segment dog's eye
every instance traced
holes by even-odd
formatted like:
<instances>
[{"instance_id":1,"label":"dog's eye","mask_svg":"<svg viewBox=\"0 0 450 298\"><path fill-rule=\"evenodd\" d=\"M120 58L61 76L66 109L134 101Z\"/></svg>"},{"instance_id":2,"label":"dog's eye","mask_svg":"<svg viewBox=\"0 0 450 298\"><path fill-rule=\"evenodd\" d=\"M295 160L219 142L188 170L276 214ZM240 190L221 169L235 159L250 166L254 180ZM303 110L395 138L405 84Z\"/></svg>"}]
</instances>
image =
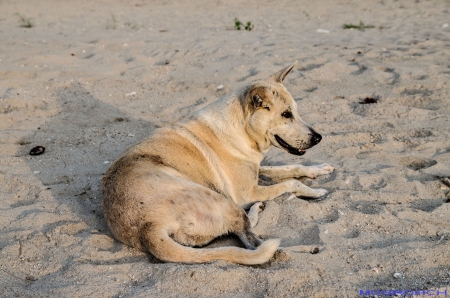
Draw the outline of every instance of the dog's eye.
<instances>
[{"instance_id":1,"label":"dog's eye","mask_svg":"<svg viewBox=\"0 0 450 298\"><path fill-rule=\"evenodd\" d=\"M281 116L285 118L289 119L293 117L292 113L290 111L286 111L282 113Z\"/></svg>"}]
</instances>

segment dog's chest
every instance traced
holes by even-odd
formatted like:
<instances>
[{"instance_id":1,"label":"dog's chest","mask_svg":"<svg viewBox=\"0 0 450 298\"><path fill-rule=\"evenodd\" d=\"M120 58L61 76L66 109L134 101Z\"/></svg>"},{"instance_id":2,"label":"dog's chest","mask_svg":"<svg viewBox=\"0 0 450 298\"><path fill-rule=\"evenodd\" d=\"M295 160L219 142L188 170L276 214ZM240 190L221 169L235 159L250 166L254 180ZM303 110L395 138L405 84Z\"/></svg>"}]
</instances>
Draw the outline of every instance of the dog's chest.
<instances>
[{"instance_id":1,"label":"dog's chest","mask_svg":"<svg viewBox=\"0 0 450 298\"><path fill-rule=\"evenodd\" d=\"M237 161L228 161L223 162L225 163L219 168L223 171L220 176L222 176L224 180L219 183L221 184L219 187L223 195L231 199L236 203L240 205L246 203L248 198L253 190L257 185L258 181L258 172L259 168L257 164L246 162L241 160Z\"/></svg>"}]
</instances>

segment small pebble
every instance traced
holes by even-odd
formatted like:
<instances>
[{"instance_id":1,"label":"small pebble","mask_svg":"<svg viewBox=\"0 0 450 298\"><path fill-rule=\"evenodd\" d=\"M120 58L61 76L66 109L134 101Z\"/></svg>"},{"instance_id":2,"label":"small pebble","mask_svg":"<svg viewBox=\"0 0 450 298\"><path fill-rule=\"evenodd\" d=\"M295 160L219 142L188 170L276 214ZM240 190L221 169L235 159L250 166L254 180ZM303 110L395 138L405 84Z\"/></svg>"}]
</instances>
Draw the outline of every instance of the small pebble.
<instances>
[{"instance_id":1,"label":"small pebble","mask_svg":"<svg viewBox=\"0 0 450 298\"><path fill-rule=\"evenodd\" d=\"M378 99L377 98L367 97L361 102L358 103L363 104L373 104L378 102Z\"/></svg>"},{"instance_id":2,"label":"small pebble","mask_svg":"<svg viewBox=\"0 0 450 298\"><path fill-rule=\"evenodd\" d=\"M26 278L27 281L36 281L37 279L37 278L31 275L27 275Z\"/></svg>"},{"instance_id":3,"label":"small pebble","mask_svg":"<svg viewBox=\"0 0 450 298\"><path fill-rule=\"evenodd\" d=\"M393 274L393 277L397 279L401 278L404 276L400 273L397 272Z\"/></svg>"},{"instance_id":4,"label":"small pebble","mask_svg":"<svg viewBox=\"0 0 450 298\"><path fill-rule=\"evenodd\" d=\"M319 247L315 247L311 250L311 254L317 254L319 251Z\"/></svg>"},{"instance_id":5,"label":"small pebble","mask_svg":"<svg viewBox=\"0 0 450 298\"><path fill-rule=\"evenodd\" d=\"M32 148L29 153L29 154L33 156L36 155L40 155L44 153L45 149L45 148L41 146L37 146L33 148Z\"/></svg>"}]
</instances>

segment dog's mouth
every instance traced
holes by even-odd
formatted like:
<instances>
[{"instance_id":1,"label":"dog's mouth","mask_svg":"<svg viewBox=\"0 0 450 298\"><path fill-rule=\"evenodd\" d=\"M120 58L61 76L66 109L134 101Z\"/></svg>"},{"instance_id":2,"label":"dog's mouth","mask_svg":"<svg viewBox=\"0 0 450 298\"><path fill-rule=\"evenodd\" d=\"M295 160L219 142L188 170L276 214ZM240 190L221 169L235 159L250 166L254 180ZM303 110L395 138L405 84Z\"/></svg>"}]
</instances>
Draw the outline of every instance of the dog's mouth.
<instances>
[{"instance_id":1,"label":"dog's mouth","mask_svg":"<svg viewBox=\"0 0 450 298\"><path fill-rule=\"evenodd\" d=\"M300 150L296 148L295 148L290 145L280 137L278 135L274 135L276 140L280 146L286 149L290 154L297 155L302 155L306 153L306 151L304 150Z\"/></svg>"}]
</instances>

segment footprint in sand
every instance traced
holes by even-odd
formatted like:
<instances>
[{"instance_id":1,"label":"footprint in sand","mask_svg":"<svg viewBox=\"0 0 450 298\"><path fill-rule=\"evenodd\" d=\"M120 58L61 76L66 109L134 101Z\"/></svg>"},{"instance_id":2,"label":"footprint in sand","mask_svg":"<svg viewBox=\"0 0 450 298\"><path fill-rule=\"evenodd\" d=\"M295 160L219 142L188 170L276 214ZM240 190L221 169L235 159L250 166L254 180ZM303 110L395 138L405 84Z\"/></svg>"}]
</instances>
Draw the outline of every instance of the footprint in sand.
<instances>
[{"instance_id":1,"label":"footprint in sand","mask_svg":"<svg viewBox=\"0 0 450 298\"><path fill-rule=\"evenodd\" d=\"M397 72L392 68L383 68L381 69L374 69L374 76L377 81L382 84L394 85L398 83L400 79L400 74Z\"/></svg>"},{"instance_id":2,"label":"footprint in sand","mask_svg":"<svg viewBox=\"0 0 450 298\"><path fill-rule=\"evenodd\" d=\"M360 201L352 202L349 206L350 209L364 214L379 214L383 212L385 203L381 202L366 201L362 200Z\"/></svg>"},{"instance_id":3,"label":"footprint in sand","mask_svg":"<svg viewBox=\"0 0 450 298\"><path fill-rule=\"evenodd\" d=\"M427 159L410 156L411 157L405 157L400 159L400 164L408 168L415 170L419 170L431 167L432 166L437 164L437 161L431 159Z\"/></svg>"}]
</instances>

